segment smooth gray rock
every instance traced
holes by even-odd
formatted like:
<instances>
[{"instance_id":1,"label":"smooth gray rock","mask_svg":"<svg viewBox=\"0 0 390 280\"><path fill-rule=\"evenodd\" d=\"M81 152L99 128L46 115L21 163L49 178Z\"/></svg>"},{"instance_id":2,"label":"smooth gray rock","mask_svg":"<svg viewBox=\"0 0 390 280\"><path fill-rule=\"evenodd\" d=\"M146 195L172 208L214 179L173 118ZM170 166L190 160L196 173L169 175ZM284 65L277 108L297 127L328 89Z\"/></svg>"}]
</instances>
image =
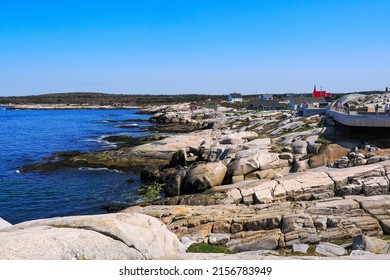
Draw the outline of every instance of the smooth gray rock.
<instances>
[{"instance_id":1,"label":"smooth gray rock","mask_svg":"<svg viewBox=\"0 0 390 280\"><path fill-rule=\"evenodd\" d=\"M280 228L267 231L262 231L248 232L243 234L241 233L236 233L243 236L242 238L238 238L231 241L226 244L229 249L234 252L254 251L261 250L274 250L278 248L282 242L283 238L283 234L280 232ZM231 238L235 236L233 235Z\"/></svg>"},{"instance_id":2,"label":"smooth gray rock","mask_svg":"<svg viewBox=\"0 0 390 280\"><path fill-rule=\"evenodd\" d=\"M230 234L222 233L215 233L217 234L211 233L208 237L208 243L212 245L223 245L229 242L230 240Z\"/></svg>"},{"instance_id":3,"label":"smooth gray rock","mask_svg":"<svg viewBox=\"0 0 390 280\"><path fill-rule=\"evenodd\" d=\"M350 256L371 256L376 255L372 253L367 251L359 250L353 250L352 252L351 250Z\"/></svg>"},{"instance_id":4,"label":"smooth gray rock","mask_svg":"<svg viewBox=\"0 0 390 280\"><path fill-rule=\"evenodd\" d=\"M227 167L220 162L215 162L211 163L207 163L199 164L187 171L185 180L184 185L184 189L186 193L195 193L208 188L221 185L227 172Z\"/></svg>"},{"instance_id":5,"label":"smooth gray rock","mask_svg":"<svg viewBox=\"0 0 390 280\"><path fill-rule=\"evenodd\" d=\"M0 259L25 259L52 260L75 259L142 259L171 258L180 253L185 253L185 248L175 235L169 231L161 221L153 217L137 213L117 213L112 214L45 219L27 222L4 228L0 230Z\"/></svg>"},{"instance_id":6,"label":"smooth gray rock","mask_svg":"<svg viewBox=\"0 0 390 280\"><path fill-rule=\"evenodd\" d=\"M260 150L255 148L250 148L252 149L249 149L237 152L235 156L236 161L237 160L240 159L245 158L259 154L261 152Z\"/></svg>"},{"instance_id":7,"label":"smooth gray rock","mask_svg":"<svg viewBox=\"0 0 390 280\"><path fill-rule=\"evenodd\" d=\"M363 184L362 191L364 195L369 196L375 195L386 194L388 193L389 186L389 182L387 178L385 177L375 177L369 178L369 177L363 179Z\"/></svg>"},{"instance_id":8,"label":"smooth gray rock","mask_svg":"<svg viewBox=\"0 0 390 280\"><path fill-rule=\"evenodd\" d=\"M293 252L297 252L307 254L307 250L309 249L309 245L307 244L293 244L292 248Z\"/></svg>"},{"instance_id":9,"label":"smooth gray rock","mask_svg":"<svg viewBox=\"0 0 390 280\"><path fill-rule=\"evenodd\" d=\"M196 242L192 240L187 237L184 236L179 238L180 241L184 246L186 250L193 244L196 243Z\"/></svg>"},{"instance_id":10,"label":"smooth gray rock","mask_svg":"<svg viewBox=\"0 0 390 280\"><path fill-rule=\"evenodd\" d=\"M360 184L349 184L347 185L336 189L336 191L337 195L341 196L350 195L356 195L360 193L362 189L362 185Z\"/></svg>"},{"instance_id":11,"label":"smooth gray rock","mask_svg":"<svg viewBox=\"0 0 390 280\"><path fill-rule=\"evenodd\" d=\"M272 144L270 138L262 138L260 139L256 139L248 142L244 144L244 147L251 147L256 148L265 149Z\"/></svg>"},{"instance_id":12,"label":"smooth gray rock","mask_svg":"<svg viewBox=\"0 0 390 280\"><path fill-rule=\"evenodd\" d=\"M338 256L347 255L347 251L342 247L331 243L325 242L323 242L315 246L316 247L315 252L322 255L331 257Z\"/></svg>"},{"instance_id":13,"label":"smooth gray rock","mask_svg":"<svg viewBox=\"0 0 390 280\"><path fill-rule=\"evenodd\" d=\"M306 171L310 169L309 163L309 159L302 160L298 160L295 156L292 163L292 172L302 172Z\"/></svg>"},{"instance_id":14,"label":"smooth gray rock","mask_svg":"<svg viewBox=\"0 0 390 280\"><path fill-rule=\"evenodd\" d=\"M266 152L268 151L259 151L259 152L253 155L246 157L236 159L229 164L228 167L228 174L235 176L238 175L245 175L253 171L260 169L265 165L274 161L277 160L277 154L271 153Z\"/></svg>"},{"instance_id":15,"label":"smooth gray rock","mask_svg":"<svg viewBox=\"0 0 390 280\"><path fill-rule=\"evenodd\" d=\"M302 140L298 140L292 143L293 152L296 154L305 155L307 154L307 150L308 144L306 141Z\"/></svg>"},{"instance_id":16,"label":"smooth gray rock","mask_svg":"<svg viewBox=\"0 0 390 280\"><path fill-rule=\"evenodd\" d=\"M252 131L242 131L237 133L239 137L241 137L243 139L250 139L257 138L258 136L258 134L256 132Z\"/></svg>"},{"instance_id":17,"label":"smooth gray rock","mask_svg":"<svg viewBox=\"0 0 390 280\"><path fill-rule=\"evenodd\" d=\"M390 253L390 241L379 239L379 238L362 235L358 235L353 238L353 242L352 246L353 250L361 250L370 252L376 254L386 254Z\"/></svg>"},{"instance_id":18,"label":"smooth gray rock","mask_svg":"<svg viewBox=\"0 0 390 280\"><path fill-rule=\"evenodd\" d=\"M371 164L376 163L380 161L380 156L373 156L369 158L368 157L367 164Z\"/></svg>"},{"instance_id":19,"label":"smooth gray rock","mask_svg":"<svg viewBox=\"0 0 390 280\"><path fill-rule=\"evenodd\" d=\"M316 142L318 139L318 135L314 135L312 136L308 136L306 140L308 144L308 152L312 154L318 154L319 151L322 145L322 144Z\"/></svg>"}]
</instances>

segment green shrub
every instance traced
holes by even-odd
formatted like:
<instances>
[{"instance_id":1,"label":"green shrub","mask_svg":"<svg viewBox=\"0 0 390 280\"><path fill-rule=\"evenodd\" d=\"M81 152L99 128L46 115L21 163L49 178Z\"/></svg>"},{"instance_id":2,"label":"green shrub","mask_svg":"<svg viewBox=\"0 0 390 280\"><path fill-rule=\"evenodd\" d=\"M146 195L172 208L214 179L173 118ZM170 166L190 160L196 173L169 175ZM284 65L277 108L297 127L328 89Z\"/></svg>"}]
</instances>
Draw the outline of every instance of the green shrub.
<instances>
[{"instance_id":1,"label":"green shrub","mask_svg":"<svg viewBox=\"0 0 390 280\"><path fill-rule=\"evenodd\" d=\"M333 143L333 141L322 136L319 136L317 140L314 142L316 143L328 145Z\"/></svg>"},{"instance_id":2,"label":"green shrub","mask_svg":"<svg viewBox=\"0 0 390 280\"><path fill-rule=\"evenodd\" d=\"M138 193L141 198L146 201L150 201L155 200L161 197L161 194L164 188L164 184L153 182L155 183L145 184L138 188Z\"/></svg>"}]
</instances>

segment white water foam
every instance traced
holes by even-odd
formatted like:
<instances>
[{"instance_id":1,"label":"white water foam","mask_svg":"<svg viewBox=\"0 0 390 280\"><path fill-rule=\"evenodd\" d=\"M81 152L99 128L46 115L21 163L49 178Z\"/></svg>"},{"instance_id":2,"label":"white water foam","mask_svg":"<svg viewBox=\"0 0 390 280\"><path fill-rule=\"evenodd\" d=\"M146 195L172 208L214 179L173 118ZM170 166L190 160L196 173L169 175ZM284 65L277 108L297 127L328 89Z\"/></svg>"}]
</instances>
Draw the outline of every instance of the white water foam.
<instances>
[{"instance_id":1,"label":"white water foam","mask_svg":"<svg viewBox=\"0 0 390 280\"><path fill-rule=\"evenodd\" d=\"M123 173L125 172L116 169L100 168L83 167L81 167L77 169L80 170L95 171L106 171L118 173Z\"/></svg>"}]
</instances>

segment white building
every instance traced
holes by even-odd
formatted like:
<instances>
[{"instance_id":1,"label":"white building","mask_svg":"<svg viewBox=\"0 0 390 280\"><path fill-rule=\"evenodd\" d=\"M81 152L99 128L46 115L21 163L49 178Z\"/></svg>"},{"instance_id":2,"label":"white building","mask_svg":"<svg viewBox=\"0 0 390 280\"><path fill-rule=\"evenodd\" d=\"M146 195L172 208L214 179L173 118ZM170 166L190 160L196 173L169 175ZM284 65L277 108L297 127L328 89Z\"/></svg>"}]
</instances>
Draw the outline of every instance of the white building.
<instances>
[{"instance_id":1,"label":"white building","mask_svg":"<svg viewBox=\"0 0 390 280\"><path fill-rule=\"evenodd\" d=\"M228 101L231 102L242 102L243 100L242 95L239 93L233 92L235 93L230 93L228 96Z\"/></svg>"}]
</instances>

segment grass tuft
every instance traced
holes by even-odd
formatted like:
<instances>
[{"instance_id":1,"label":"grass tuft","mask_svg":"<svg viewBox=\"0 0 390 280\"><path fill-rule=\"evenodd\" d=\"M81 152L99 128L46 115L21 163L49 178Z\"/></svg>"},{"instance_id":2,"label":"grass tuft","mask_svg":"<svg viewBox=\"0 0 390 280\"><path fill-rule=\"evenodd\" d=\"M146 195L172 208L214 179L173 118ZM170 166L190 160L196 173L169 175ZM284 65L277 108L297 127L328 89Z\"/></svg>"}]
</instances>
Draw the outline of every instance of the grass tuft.
<instances>
[{"instance_id":1,"label":"grass tuft","mask_svg":"<svg viewBox=\"0 0 390 280\"><path fill-rule=\"evenodd\" d=\"M187 250L188 253L219 253L228 254L232 254L234 253L227 248L221 245L212 245L205 243L195 243L191 245Z\"/></svg>"}]
</instances>

